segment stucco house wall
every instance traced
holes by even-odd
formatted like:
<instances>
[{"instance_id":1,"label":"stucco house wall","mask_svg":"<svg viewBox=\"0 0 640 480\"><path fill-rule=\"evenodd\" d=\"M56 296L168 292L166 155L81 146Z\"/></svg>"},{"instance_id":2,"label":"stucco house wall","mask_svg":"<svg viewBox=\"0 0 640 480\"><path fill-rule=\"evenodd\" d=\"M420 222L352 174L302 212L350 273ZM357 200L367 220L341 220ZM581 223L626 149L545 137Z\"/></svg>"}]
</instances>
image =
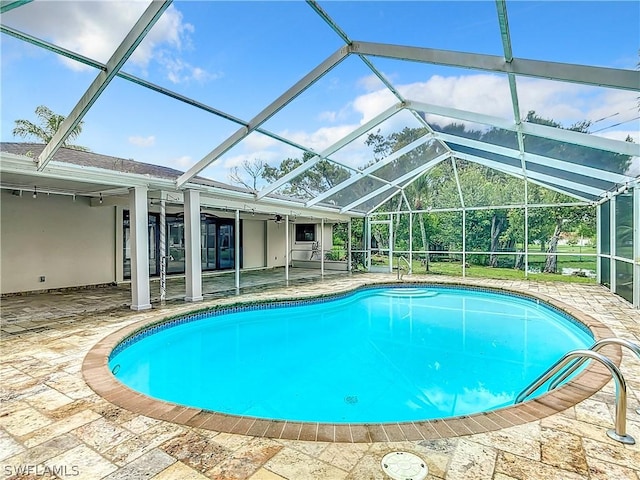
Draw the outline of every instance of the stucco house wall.
<instances>
[{"instance_id":1,"label":"stucco house wall","mask_svg":"<svg viewBox=\"0 0 640 480\"><path fill-rule=\"evenodd\" d=\"M243 237L242 242L243 268L259 268L266 266L266 240L265 236L266 232L266 222L262 220L248 220L246 219L242 221L242 232Z\"/></svg>"},{"instance_id":2,"label":"stucco house wall","mask_svg":"<svg viewBox=\"0 0 640 480\"><path fill-rule=\"evenodd\" d=\"M21 197L18 191L1 190L0 223L0 290L1 294L30 291L111 283L115 281L115 207L92 207L88 198L57 195L49 195L41 191L34 199L31 191L22 191Z\"/></svg>"}]
</instances>

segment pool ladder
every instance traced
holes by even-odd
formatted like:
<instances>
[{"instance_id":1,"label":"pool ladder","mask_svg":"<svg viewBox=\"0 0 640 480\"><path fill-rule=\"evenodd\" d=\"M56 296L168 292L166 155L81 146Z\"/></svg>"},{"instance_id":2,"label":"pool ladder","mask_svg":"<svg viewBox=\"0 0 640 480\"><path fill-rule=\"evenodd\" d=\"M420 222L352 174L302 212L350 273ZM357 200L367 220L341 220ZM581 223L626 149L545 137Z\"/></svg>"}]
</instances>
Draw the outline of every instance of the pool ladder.
<instances>
[{"instance_id":1,"label":"pool ladder","mask_svg":"<svg viewBox=\"0 0 640 480\"><path fill-rule=\"evenodd\" d=\"M518 395L514 403L520 403L549 380L558 375L549 385L548 390L553 390L565 380L581 366L590 359L597 360L608 368L614 380L616 388L615 421L615 428L607 431L609 437L624 444L635 445L635 439L626 433L627 387L624 377L616 365L607 357L597 352L604 346L614 344L626 347L632 351L640 360L640 346L627 340L616 338L606 338L596 342L587 350L581 349L572 351L566 354ZM640 408L635 411L640 415Z\"/></svg>"},{"instance_id":2,"label":"pool ladder","mask_svg":"<svg viewBox=\"0 0 640 480\"><path fill-rule=\"evenodd\" d=\"M408 273L411 274L411 265L408 261L404 256L398 256L397 259L396 267L397 271L397 276L398 280L402 280L403 278L404 273ZM402 260L406 266L405 268L405 266L400 264L400 260Z\"/></svg>"}]
</instances>

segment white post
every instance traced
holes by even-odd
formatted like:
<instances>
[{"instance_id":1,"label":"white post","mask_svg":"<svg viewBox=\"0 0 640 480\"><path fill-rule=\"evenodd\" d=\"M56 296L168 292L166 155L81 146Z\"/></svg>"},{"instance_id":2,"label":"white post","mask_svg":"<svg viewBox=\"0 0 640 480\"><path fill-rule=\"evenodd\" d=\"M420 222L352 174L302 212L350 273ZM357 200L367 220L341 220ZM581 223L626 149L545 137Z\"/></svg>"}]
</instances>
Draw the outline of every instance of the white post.
<instances>
[{"instance_id":1,"label":"white post","mask_svg":"<svg viewBox=\"0 0 640 480\"><path fill-rule=\"evenodd\" d=\"M130 214L131 271L131 293L132 297L131 310L146 310L152 307L150 301L149 272L149 259L148 218L147 187L134 187L129 190Z\"/></svg>"},{"instance_id":2,"label":"white post","mask_svg":"<svg viewBox=\"0 0 640 480\"><path fill-rule=\"evenodd\" d=\"M159 225L160 239L160 298L161 304L165 304L166 300L166 205L165 192L161 192Z\"/></svg>"},{"instance_id":3,"label":"white post","mask_svg":"<svg viewBox=\"0 0 640 480\"><path fill-rule=\"evenodd\" d=\"M409 275L413 274L412 273L412 269L413 263L412 259L413 251L413 213L409 211L409 267Z\"/></svg>"},{"instance_id":4,"label":"white post","mask_svg":"<svg viewBox=\"0 0 640 480\"><path fill-rule=\"evenodd\" d=\"M633 258L634 262L633 267L633 304L635 308L640 308L640 185L637 185L633 190L633 208L632 212L633 226Z\"/></svg>"},{"instance_id":5,"label":"white post","mask_svg":"<svg viewBox=\"0 0 640 480\"><path fill-rule=\"evenodd\" d=\"M366 235L365 242L366 267L368 272L372 271L371 270L371 217L367 216L366 218L365 235Z\"/></svg>"},{"instance_id":6,"label":"white post","mask_svg":"<svg viewBox=\"0 0 640 480\"><path fill-rule=\"evenodd\" d=\"M289 255L290 250L289 217L288 213L285 217L285 279L288 285L289 277L289 264L290 260Z\"/></svg>"},{"instance_id":7,"label":"white post","mask_svg":"<svg viewBox=\"0 0 640 480\"><path fill-rule=\"evenodd\" d=\"M235 285L236 291L239 291L240 285L240 263L241 258L240 249L240 211L236 208L235 215L235 227L234 238L235 246L234 244L235 262Z\"/></svg>"},{"instance_id":8,"label":"white post","mask_svg":"<svg viewBox=\"0 0 640 480\"><path fill-rule=\"evenodd\" d=\"M347 236L347 268L348 272L352 272L352 222L351 217L348 222L347 229L348 229Z\"/></svg>"},{"instance_id":9,"label":"white post","mask_svg":"<svg viewBox=\"0 0 640 480\"><path fill-rule=\"evenodd\" d=\"M617 273L615 256L617 255L616 242L616 231L617 227L616 210L616 196L614 196L609 200L610 212L610 233L609 231L610 239L610 290L615 294L617 287L617 283L616 279Z\"/></svg>"},{"instance_id":10,"label":"white post","mask_svg":"<svg viewBox=\"0 0 640 480\"><path fill-rule=\"evenodd\" d=\"M596 272L596 280L598 284L602 284L601 257L602 251L601 247L602 241L602 205L600 202L596 207Z\"/></svg>"},{"instance_id":11,"label":"white post","mask_svg":"<svg viewBox=\"0 0 640 480\"><path fill-rule=\"evenodd\" d=\"M394 245L393 224L393 213L390 213L389 218L389 225L388 229L389 231L389 253L388 251L389 259L389 273L393 273L393 249Z\"/></svg>"},{"instance_id":12,"label":"white post","mask_svg":"<svg viewBox=\"0 0 640 480\"><path fill-rule=\"evenodd\" d=\"M524 264L525 274L525 278L528 278L528 240L529 242L528 233L528 184L525 178L524 187L524 195L525 199L524 212L525 225L524 226L524 252L525 260Z\"/></svg>"},{"instance_id":13,"label":"white post","mask_svg":"<svg viewBox=\"0 0 640 480\"><path fill-rule=\"evenodd\" d=\"M325 258L324 251L324 218L321 219L320 238L320 242L319 246L321 258L320 257L321 272L321 276L324 276L324 256Z\"/></svg>"},{"instance_id":14,"label":"white post","mask_svg":"<svg viewBox=\"0 0 640 480\"><path fill-rule=\"evenodd\" d=\"M201 245L200 203L199 192L195 190L189 189L184 192L184 218L185 240L185 282L186 292L185 301L194 302L203 300L202 289Z\"/></svg>"},{"instance_id":15,"label":"white post","mask_svg":"<svg viewBox=\"0 0 640 480\"><path fill-rule=\"evenodd\" d=\"M463 263L462 268L462 274L464 279L466 276L466 211L463 207L462 212L462 259Z\"/></svg>"}]
</instances>

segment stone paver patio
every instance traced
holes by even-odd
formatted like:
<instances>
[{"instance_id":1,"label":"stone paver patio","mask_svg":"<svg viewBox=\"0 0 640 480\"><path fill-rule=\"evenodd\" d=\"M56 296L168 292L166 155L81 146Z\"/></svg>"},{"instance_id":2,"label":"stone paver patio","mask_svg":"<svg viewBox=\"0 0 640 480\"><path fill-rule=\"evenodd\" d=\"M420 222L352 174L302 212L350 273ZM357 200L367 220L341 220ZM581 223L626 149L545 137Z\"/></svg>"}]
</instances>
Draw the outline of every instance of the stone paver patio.
<instances>
[{"instance_id":1,"label":"stone paver patio","mask_svg":"<svg viewBox=\"0 0 640 480\"><path fill-rule=\"evenodd\" d=\"M217 303L315 295L378 281L395 281L395 275L372 274L327 276L323 279L306 280L301 276L288 285L267 285L258 278L236 297L210 287L204 302L195 305L179 302L180 283L173 287L171 301L144 313L127 310L128 291L122 287L2 298L2 324L0 382L0 478L155 479L249 479L254 480L301 479L384 479L380 461L386 453L396 450L412 452L426 460L430 479L555 479L640 480L640 443L625 446L608 438L605 431L614 425L614 386L612 380L599 392L566 410L538 420L478 434L395 442L337 443L266 438L226 433L160 420L113 405L94 392L83 379L82 364L91 348L114 331L143 320L151 321ZM466 283L546 295L570 305L608 326L618 336L640 344L640 312L599 285L467 279ZM628 384L627 433L640 440L640 361L624 350L621 367ZM461 279L423 275L405 280L457 282ZM210 282L224 283L222 278Z\"/></svg>"}]
</instances>

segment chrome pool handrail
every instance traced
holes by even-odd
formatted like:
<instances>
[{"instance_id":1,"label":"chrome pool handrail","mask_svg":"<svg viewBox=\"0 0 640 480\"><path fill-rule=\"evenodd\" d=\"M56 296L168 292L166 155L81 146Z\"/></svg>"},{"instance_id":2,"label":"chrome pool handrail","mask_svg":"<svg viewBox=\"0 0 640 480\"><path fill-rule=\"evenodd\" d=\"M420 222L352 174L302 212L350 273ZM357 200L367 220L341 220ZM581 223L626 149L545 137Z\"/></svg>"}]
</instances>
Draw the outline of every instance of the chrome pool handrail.
<instances>
[{"instance_id":1,"label":"chrome pool handrail","mask_svg":"<svg viewBox=\"0 0 640 480\"><path fill-rule=\"evenodd\" d=\"M611 438L625 444L635 444L635 439L631 436L626 434L626 408L627 388L625 380L617 366L607 357L591 350L574 350L566 354L554 364L535 381L526 388L516 397L515 404L520 403L528 396L539 388L547 381L559 372L569 363L580 358L590 358L598 361L608 368L614 380L616 388L615 421L615 429L611 429L607 431L607 435Z\"/></svg>"},{"instance_id":2,"label":"chrome pool handrail","mask_svg":"<svg viewBox=\"0 0 640 480\"><path fill-rule=\"evenodd\" d=\"M400 261L402 259L407 266L407 268L406 272L410 274L411 274L411 269L412 271L411 265L407 259L403 256L398 256L397 259L396 266L397 270L397 274L398 280L402 280L403 274L401 274L401 270Z\"/></svg>"},{"instance_id":3,"label":"chrome pool handrail","mask_svg":"<svg viewBox=\"0 0 640 480\"><path fill-rule=\"evenodd\" d=\"M640 346L628 340L619 338L612 337L608 338L602 339L594 343L589 349L596 352L605 346L615 344L626 347L632 351L640 360ZM550 384L548 390L552 390L565 380L588 360L584 358L574 360L572 365L571 365L563 372L554 379Z\"/></svg>"}]
</instances>

